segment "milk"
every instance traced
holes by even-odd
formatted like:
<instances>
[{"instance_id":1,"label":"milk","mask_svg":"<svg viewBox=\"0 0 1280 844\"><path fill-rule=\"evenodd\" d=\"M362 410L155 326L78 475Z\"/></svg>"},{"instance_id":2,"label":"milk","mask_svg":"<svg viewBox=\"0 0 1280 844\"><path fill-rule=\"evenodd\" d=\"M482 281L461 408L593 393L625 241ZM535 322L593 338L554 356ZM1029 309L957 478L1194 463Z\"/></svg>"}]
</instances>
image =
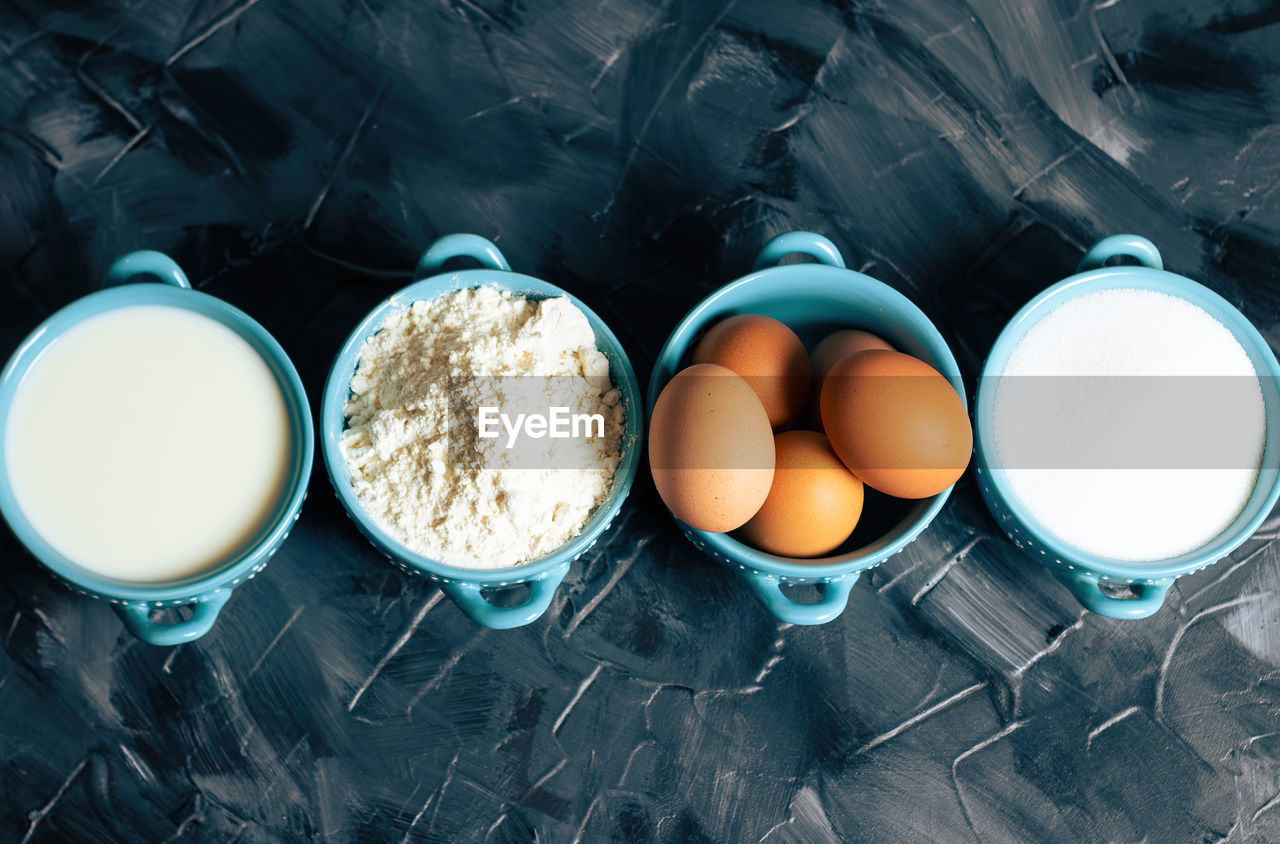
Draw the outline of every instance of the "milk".
<instances>
[{"instance_id":1,"label":"milk","mask_svg":"<svg viewBox=\"0 0 1280 844\"><path fill-rule=\"evenodd\" d=\"M265 526L281 497L291 454L290 425L282 391L264 359L233 330L212 319L177 307L142 305L116 309L87 319L66 331L45 349L23 379L9 409L3 446L5 465L18 505L35 530L58 551L85 570L113 579L147 583L182 578L219 566L245 548Z\"/></svg>"}]
</instances>

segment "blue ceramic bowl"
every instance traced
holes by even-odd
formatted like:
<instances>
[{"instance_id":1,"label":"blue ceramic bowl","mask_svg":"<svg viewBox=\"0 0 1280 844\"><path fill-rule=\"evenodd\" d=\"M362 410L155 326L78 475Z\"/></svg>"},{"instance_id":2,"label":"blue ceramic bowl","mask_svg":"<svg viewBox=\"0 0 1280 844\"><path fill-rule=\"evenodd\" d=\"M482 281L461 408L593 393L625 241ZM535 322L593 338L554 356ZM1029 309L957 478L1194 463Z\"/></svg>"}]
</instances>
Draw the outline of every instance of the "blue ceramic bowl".
<instances>
[{"instance_id":1,"label":"blue ceramic bowl","mask_svg":"<svg viewBox=\"0 0 1280 844\"><path fill-rule=\"evenodd\" d=\"M824 236L807 232L790 232L771 239L760 252L753 272L718 289L692 309L674 329L659 355L647 390L650 413L662 388L685 365L693 344L710 325L730 315L746 313L767 315L788 325L810 349L826 335L842 328L862 328L880 336L905 353L925 361L946 377L964 400L965 392L955 359L939 332L920 309L894 288L847 268L837 248ZM691 543L712 557L740 571L753 592L778 619L795 624L822 624L835 618L844 610L851 590L861 573L895 554L917 537L939 512L950 493L950 488L935 496L915 502L899 523L870 545L825 558L799 560L761 552L724 533L708 533L676 520ZM817 604L803 604L792 601L779 587L785 583L817 583L823 595ZM818 262L775 266L789 253L807 254Z\"/></svg>"},{"instance_id":2,"label":"blue ceramic bowl","mask_svg":"<svg viewBox=\"0 0 1280 844\"><path fill-rule=\"evenodd\" d=\"M643 426L638 381L623 348L606 324L582 302L553 284L513 272L505 258L493 243L476 235L456 234L438 239L421 257L415 275L419 280L393 294L365 316L346 341L333 364L324 389L321 408L322 449L329 476L339 500L362 533L393 563L408 573L425 576L439 583L444 592L475 622L489 628L506 629L528 624L544 614L572 561L586 552L609 526L630 491L638 465ZM406 309L416 301L433 299L457 289L491 286L536 300L565 296L585 314L594 331L597 346L609 361L612 382L621 391L625 416L622 454L608 495L589 518L581 533L555 552L516 567L491 570L476 570L453 567L413 552L382 531L364 511L352 487L349 470L339 444L346 422L343 411L350 393L350 385L364 341L378 331L392 313ZM518 606L498 607L488 602L481 592L515 586L527 583L528 595ZM473 258L485 268L441 273L444 263L456 257Z\"/></svg>"},{"instance_id":3,"label":"blue ceramic bowl","mask_svg":"<svg viewBox=\"0 0 1280 844\"><path fill-rule=\"evenodd\" d=\"M160 252L140 251L121 257L109 268L103 284L116 286L82 297L49 317L20 344L0 376L0 440L3 444L9 408L22 380L41 353L68 329L86 319L117 308L139 305L161 305L182 308L215 320L232 329L262 356L279 383L289 415L293 446L288 477L274 513L254 541L233 558L197 576L172 581L140 583L112 580L85 570L59 553L33 529L18 505L6 474L0 466L0 511L20 541L47 568L80 593L110 601L128 629L140 639L154 645L173 645L199 638L210 629L235 586L254 576L281 546L301 511L314 453L314 436L307 398L297 372L283 349L260 324L238 309L215 297L192 290L184 273L174 261ZM159 624L149 617L154 608L192 606L192 616L174 624ZM128 283L135 275L153 275L166 283Z\"/></svg>"},{"instance_id":4,"label":"blue ceramic bowl","mask_svg":"<svg viewBox=\"0 0 1280 844\"><path fill-rule=\"evenodd\" d=\"M1088 610L1112 618L1144 618L1158 611L1173 580L1216 562L1244 542L1263 522L1280 497L1280 475L1275 468L1280 461L1280 367L1269 346L1253 325L1225 299L1198 283L1163 270L1161 255L1151 241L1135 235L1115 235L1099 241L1083 256L1078 273L1048 287L1017 312L998 337L984 365L975 405L977 475L981 494L1007 537L1030 557L1048 567ZM1056 307L1078 296L1107 289L1143 289L1174 295L1199 307L1221 322L1242 345L1259 376L1265 407L1266 429L1262 466L1253 491L1239 517L1216 540L1195 551L1163 561L1134 563L1090 555L1062 542L1039 523L1014 496L994 445L994 419L995 388L1012 352L1031 327ZM1122 256L1137 260L1141 266L1104 266L1109 259ZM1129 587L1133 598L1112 596L1099 586Z\"/></svg>"}]
</instances>

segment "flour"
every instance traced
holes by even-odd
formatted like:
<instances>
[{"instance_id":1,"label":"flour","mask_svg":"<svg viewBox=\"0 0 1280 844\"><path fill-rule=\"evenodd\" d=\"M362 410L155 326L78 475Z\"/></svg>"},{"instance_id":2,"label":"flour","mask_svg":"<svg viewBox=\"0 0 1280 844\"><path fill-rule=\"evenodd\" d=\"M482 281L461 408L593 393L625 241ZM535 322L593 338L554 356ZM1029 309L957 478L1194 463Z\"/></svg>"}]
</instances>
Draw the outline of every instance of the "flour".
<instances>
[{"instance_id":1,"label":"flour","mask_svg":"<svg viewBox=\"0 0 1280 844\"><path fill-rule=\"evenodd\" d=\"M412 304L389 318L363 345L345 411L349 423L341 441L356 494L365 511L382 530L414 552L455 567L478 569L508 568L552 552L580 533L591 513L608 494L618 462L624 422L620 394L610 383L608 361L597 348L588 318L565 297L534 301L489 287L479 287ZM488 407L509 414L550 412L554 407L585 416L599 416L602 436L524 437L512 448L507 430L495 438L480 437L480 409Z\"/></svg>"},{"instance_id":2,"label":"flour","mask_svg":"<svg viewBox=\"0 0 1280 844\"><path fill-rule=\"evenodd\" d=\"M1040 319L1015 347L999 380L994 409L995 440L1000 462L1015 496L1046 529L1068 544L1092 554L1134 563L1170 559L1208 544L1232 524L1253 492L1262 455L1266 426L1262 390L1248 355L1228 329L1204 310L1178 297L1137 288L1092 292L1067 301Z\"/></svg>"}]
</instances>

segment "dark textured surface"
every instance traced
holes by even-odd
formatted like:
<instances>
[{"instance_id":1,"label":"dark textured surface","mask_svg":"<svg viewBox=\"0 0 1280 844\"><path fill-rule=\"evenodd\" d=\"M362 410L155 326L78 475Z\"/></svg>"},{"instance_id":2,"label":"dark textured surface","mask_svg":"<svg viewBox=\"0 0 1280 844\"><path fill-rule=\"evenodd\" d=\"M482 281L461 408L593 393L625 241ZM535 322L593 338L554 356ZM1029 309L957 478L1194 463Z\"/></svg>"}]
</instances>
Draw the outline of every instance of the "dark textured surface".
<instances>
[{"instance_id":1,"label":"dark textured surface","mask_svg":"<svg viewBox=\"0 0 1280 844\"><path fill-rule=\"evenodd\" d=\"M369 306L407 280L415 257L437 234L470 230L497 240L514 266L572 289L614 325L643 378L667 332L696 299L743 271L768 235L798 227L827 233L854 265L910 294L939 324L971 378L1001 323L1036 290L1070 272L1083 247L1099 235L1130 230L1155 239L1170 268L1216 288L1280 342L1280 5L1149 0L841 3L759 0L707 3L606 2L138 0L131 2L0 6L0 353L6 355L43 316L87 291L117 254L144 246L172 252L199 285L260 319L292 354L314 399L340 341ZM818 629L779 628L729 572L692 550L642 479L612 531L571 572L546 619L516 632L481 631L426 581L407 578L381 560L340 511L318 467L296 532L262 575L238 590L210 636L168 652L131 640L107 605L77 597L50 581L7 532L0 534L0 841L70 840L687 841L967 840L1280 840L1280 566L1274 521L1228 560L1178 582L1160 614L1141 623L1084 616L1064 589L998 537L968 478L921 540L861 580L841 619Z\"/></svg>"}]
</instances>

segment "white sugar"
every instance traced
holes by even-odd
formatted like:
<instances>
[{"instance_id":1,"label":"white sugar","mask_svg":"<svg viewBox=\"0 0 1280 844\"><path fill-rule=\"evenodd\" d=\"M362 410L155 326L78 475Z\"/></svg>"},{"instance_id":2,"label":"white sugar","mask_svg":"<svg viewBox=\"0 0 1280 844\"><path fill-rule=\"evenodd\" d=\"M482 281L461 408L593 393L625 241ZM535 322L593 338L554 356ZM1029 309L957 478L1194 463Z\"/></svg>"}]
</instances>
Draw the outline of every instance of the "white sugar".
<instances>
[{"instance_id":1,"label":"white sugar","mask_svg":"<svg viewBox=\"0 0 1280 844\"><path fill-rule=\"evenodd\" d=\"M1012 352L996 390L994 418L996 448L1015 497L1042 526L1065 543L1093 555L1133 562L1155 562L1188 553L1214 540L1239 516L1255 485L1265 438L1265 415L1260 384L1248 356L1229 330L1204 310L1180 298L1148 290L1118 289L1080 295L1053 309L1028 331Z\"/></svg>"}]
</instances>

